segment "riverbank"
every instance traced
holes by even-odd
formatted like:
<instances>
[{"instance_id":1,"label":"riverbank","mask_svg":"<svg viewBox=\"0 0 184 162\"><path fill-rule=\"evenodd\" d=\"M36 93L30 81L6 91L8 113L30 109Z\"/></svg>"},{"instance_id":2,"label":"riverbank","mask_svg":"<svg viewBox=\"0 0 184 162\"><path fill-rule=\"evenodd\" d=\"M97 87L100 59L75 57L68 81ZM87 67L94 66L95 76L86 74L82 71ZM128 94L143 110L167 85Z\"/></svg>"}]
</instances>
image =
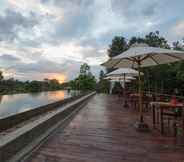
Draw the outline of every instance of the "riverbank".
<instances>
[{"instance_id":1,"label":"riverbank","mask_svg":"<svg viewBox=\"0 0 184 162\"><path fill-rule=\"evenodd\" d=\"M52 103L58 101L74 96L76 96L80 94L80 92L76 91L69 91L71 92L60 90L62 91L51 91L36 93L26 93L22 94L6 95L0 96L0 118L3 118L20 113L34 109L38 107Z\"/></svg>"},{"instance_id":2,"label":"riverbank","mask_svg":"<svg viewBox=\"0 0 184 162\"><path fill-rule=\"evenodd\" d=\"M95 93L90 93L79 98L74 101L72 101L67 104L47 113L40 115L42 116L36 116L38 117L33 119L35 120L30 120L23 123L17 127L13 128L9 131L2 133L0 137L0 161L6 162L10 159L13 159L9 161L15 162L20 158L28 153L54 130L59 125L66 122L78 111L83 107L82 105Z\"/></svg>"}]
</instances>

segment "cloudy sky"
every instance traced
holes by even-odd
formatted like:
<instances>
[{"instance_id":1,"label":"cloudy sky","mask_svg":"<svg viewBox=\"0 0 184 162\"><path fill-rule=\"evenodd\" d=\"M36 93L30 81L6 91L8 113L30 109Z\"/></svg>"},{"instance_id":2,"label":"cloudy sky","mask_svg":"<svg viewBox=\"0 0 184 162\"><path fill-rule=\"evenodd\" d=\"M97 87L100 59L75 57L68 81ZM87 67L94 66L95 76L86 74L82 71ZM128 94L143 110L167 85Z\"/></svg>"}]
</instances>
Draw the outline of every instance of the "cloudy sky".
<instances>
[{"instance_id":1,"label":"cloudy sky","mask_svg":"<svg viewBox=\"0 0 184 162\"><path fill-rule=\"evenodd\" d=\"M77 75L81 63L86 62L92 67L92 70L97 76L100 68L99 64L107 59L106 51L112 39L116 35L122 35L128 39L132 36L141 36L152 31L159 30L161 34L167 38L170 42L180 40L184 37L184 0L95 0L0 0L0 67L6 77L13 77L22 80L31 80L35 79L40 80L44 78L57 78L59 81L72 79Z\"/></svg>"}]
</instances>

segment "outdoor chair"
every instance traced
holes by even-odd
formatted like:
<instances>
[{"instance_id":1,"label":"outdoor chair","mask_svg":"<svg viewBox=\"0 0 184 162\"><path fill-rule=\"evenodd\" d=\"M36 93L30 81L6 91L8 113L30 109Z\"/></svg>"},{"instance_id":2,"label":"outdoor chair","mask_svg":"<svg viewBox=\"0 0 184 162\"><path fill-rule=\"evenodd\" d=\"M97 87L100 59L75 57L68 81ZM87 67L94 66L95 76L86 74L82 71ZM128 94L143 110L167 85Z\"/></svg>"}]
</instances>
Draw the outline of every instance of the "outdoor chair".
<instances>
[{"instance_id":1,"label":"outdoor chair","mask_svg":"<svg viewBox=\"0 0 184 162\"><path fill-rule=\"evenodd\" d=\"M148 112L150 109L150 102L154 100L153 99L152 96L151 96L144 94L143 97L143 110L144 112Z\"/></svg>"},{"instance_id":2,"label":"outdoor chair","mask_svg":"<svg viewBox=\"0 0 184 162\"><path fill-rule=\"evenodd\" d=\"M164 112L163 117L165 118L163 118L165 122L166 124L167 122L168 133L171 133L171 131L176 138L178 126L179 124L181 127L181 123L183 120L183 110L180 108L177 109L175 109L171 111L171 110L167 112Z\"/></svg>"},{"instance_id":3,"label":"outdoor chair","mask_svg":"<svg viewBox=\"0 0 184 162\"><path fill-rule=\"evenodd\" d=\"M138 101L138 96L130 95L129 100L129 104L130 102L131 108L135 109L133 110L138 110L139 105L138 107L139 104L138 103L139 99Z\"/></svg>"}]
</instances>

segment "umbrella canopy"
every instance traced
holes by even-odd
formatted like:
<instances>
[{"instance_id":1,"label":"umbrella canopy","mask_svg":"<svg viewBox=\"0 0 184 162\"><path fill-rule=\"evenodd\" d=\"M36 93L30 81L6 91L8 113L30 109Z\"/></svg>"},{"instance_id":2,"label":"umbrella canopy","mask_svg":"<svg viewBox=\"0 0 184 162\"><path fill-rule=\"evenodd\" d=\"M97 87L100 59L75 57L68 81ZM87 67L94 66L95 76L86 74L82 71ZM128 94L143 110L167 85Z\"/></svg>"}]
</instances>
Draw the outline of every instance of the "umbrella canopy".
<instances>
[{"instance_id":1,"label":"umbrella canopy","mask_svg":"<svg viewBox=\"0 0 184 162\"><path fill-rule=\"evenodd\" d=\"M126 82L130 82L131 81L131 77L130 79L126 78L124 81L124 78L116 76L108 76L103 79L106 79L111 81L115 81L119 82L117 81Z\"/></svg>"},{"instance_id":2,"label":"umbrella canopy","mask_svg":"<svg viewBox=\"0 0 184 162\"><path fill-rule=\"evenodd\" d=\"M184 60L184 52L175 50L159 48L155 47L150 47L146 44L134 44L128 50L104 63L102 65L108 68L112 68L113 67L118 68L122 67L131 68L138 68L138 66L144 67L157 65L162 64L170 63L182 60Z\"/></svg>"},{"instance_id":3,"label":"umbrella canopy","mask_svg":"<svg viewBox=\"0 0 184 162\"><path fill-rule=\"evenodd\" d=\"M123 93L124 97L124 107L127 107L128 105L126 101L126 84L128 81L129 83L131 79L132 80L137 79L132 76L138 76L139 74L139 72L133 69L129 68L121 68L116 70L115 70L107 74L107 76L111 78L112 79L111 81L112 83L112 80L119 80L121 84L124 89Z\"/></svg>"},{"instance_id":4,"label":"umbrella canopy","mask_svg":"<svg viewBox=\"0 0 184 162\"><path fill-rule=\"evenodd\" d=\"M103 79L114 79L125 80L123 79L128 80L135 80L136 78L132 76L126 76L125 78L121 75L108 75Z\"/></svg>"},{"instance_id":5,"label":"umbrella canopy","mask_svg":"<svg viewBox=\"0 0 184 162\"><path fill-rule=\"evenodd\" d=\"M126 82L127 83L132 81L130 80L125 80L125 81L121 79L122 80L116 79L112 79L109 81L114 82L122 82L122 83Z\"/></svg>"},{"instance_id":6,"label":"umbrella canopy","mask_svg":"<svg viewBox=\"0 0 184 162\"><path fill-rule=\"evenodd\" d=\"M135 70L130 68L120 68L118 69L113 71L107 74L107 76L120 75L122 76L124 73L127 77L127 75L130 76L138 76L138 71Z\"/></svg>"}]
</instances>

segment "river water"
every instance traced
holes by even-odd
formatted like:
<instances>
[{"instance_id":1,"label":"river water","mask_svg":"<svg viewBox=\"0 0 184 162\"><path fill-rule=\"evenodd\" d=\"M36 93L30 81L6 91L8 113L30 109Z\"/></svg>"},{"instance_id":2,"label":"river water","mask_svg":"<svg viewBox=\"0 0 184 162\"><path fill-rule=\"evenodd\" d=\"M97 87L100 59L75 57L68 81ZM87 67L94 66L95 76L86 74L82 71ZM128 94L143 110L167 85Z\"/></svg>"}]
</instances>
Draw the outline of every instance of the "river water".
<instances>
[{"instance_id":1,"label":"river water","mask_svg":"<svg viewBox=\"0 0 184 162\"><path fill-rule=\"evenodd\" d=\"M62 90L58 90L60 91L51 91L47 92L31 93L18 94L8 95L4 95L0 96L0 118L4 118L18 113L22 112L39 107L40 106L47 105L47 104L55 102L61 100L71 97L74 93L76 94L77 92L69 92Z\"/></svg>"}]
</instances>

